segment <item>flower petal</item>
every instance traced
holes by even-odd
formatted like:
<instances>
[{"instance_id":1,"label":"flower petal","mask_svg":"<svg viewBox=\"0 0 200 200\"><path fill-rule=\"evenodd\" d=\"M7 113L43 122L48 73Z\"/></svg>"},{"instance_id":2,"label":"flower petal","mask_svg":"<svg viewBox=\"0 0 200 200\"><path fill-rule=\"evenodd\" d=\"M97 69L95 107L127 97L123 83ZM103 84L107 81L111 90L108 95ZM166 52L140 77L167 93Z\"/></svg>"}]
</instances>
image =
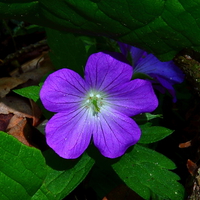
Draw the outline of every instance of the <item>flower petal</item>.
<instances>
[{"instance_id":1,"label":"flower petal","mask_svg":"<svg viewBox=\"0 0 200 200\"><path fill-rule=\"evenodd\" d=\"M173 61L163 62L162 62L156 58L153 54L149 54L140 62L138 64L135 68L134 71L134 73L142 73L147 74L153 77L155 76L153 75L164 77L164 78L169 80L172 84L179 83L183 82L184 76L183 72L175 65Z\"/></svg>"},{"instance_id":2,"label":"flower petal","mask_svg":"<svg viewBox=\"0 0 200 200\"><path fill-rule=\"evenodd\" d=\"M173 98L173 102L175 103L177 101L175 89L172 87L172 85L169 80L165 80L167 79L161 77L157 77L157 79L163 87L167 89L172 96Z\"/></svg>"},{"instance_id":3,"label":"flower petal","mask_svg":"<svg viewBox=\"0 0 200 200\"><path fill-rule=\"evenodd\" d=\"M120 46L120 51L121 51L123 55L127 56L131 48L131 45L125 44L127 43L118 42L119 48Z\"/></svg>"},{"instance_id":4,"label":"flower petal","mask_svg":"<svg viewBox=\"0 0 200 200\"><path fill-rule=\"evenodd\" d=\"M136 47L120 42L118 42L118 44L120 48L120 50L124 56L125 55L127 58L129 51L132 59L132 66L135 67L141 60L145 58L148 53L145 51Z\"/></svg>"},{"instance_id":5,"label":"flower petal","mask_svg":"<svg viewBox=\"0 0 200 200\"><path fill-rule=\"evenodd\" d=\"M40 97L43 104L47 110L54 112L65 112L74 108L78 108L78 106L83 99L85 95L86 89L86 84L82 77L80 75L73 71L69 69L61 69L49 75L45 81L40 92Z\"/></svg>"},{"instance_id":6,"label":"flower petal","mask_svg":"<svg viewBox=\"0 0 200 200\"><path fill-rule=\"evenodd\" d=\"M131 66L117 59L110 55L105 53L99 52L100 53L93 54L90 56L87 62L85 69L85 81L90 84L91 88L97 90L106 92L111 88L115 87L123 83L130 81L132 74L133 70ZM120 57L123 55L119 53L115 53L115 57L119 56Z\"/></svg>"},{"instance_id":7,"label":"flower petal","mask_svg":"<svg viewBox=\"0 0 200 200\"><path fill-rule=\"evenodd\" d=\"M116 110L129 116L133 116L141 113L154 111L158 105L158 100L156 96L152 87L152 84L148 81L139 79L135 79L135 80L117 87L116 90L109 91L109 95L106 99L111 105L112 108Z\"/></svg>"},{"instance_id":8,"label":"flower petal","mask_svg":"<svg viewBox=\"0 0 200 200\"><path fill-rule=\"evenodd\" d=\"M90 142L93 127L88 117L88 113L85 109L80 111L80 109L76 111L72 111L71 113L59 113L54 115L48 122L46 126L46 136L47 144L60 156L67 159L73 159L78 157L85 151L88 146Z\"/></svg>"},{"instance_id":9,"label":"flower petal","mask_svg":"<svg viewBox=\"0 0 200 200\"><path fill-rule=\"evenodd\" d=\"M97 128L96 129L93 134L93 138L95 146L99 149L102 155L109 158L115 158L120 156L123 155L128 148L138 142L138 141L140 137L141 133L140 129L133 119L132 119L121 113L119 113L114 110L110 110L109 113L106 111L101 115L99 115L99 122L95 128Z\"/></svg>"},{"instance_id":10,"label":"flower petal","mask_svg":"<svg viewBox=\"0 0 200 200\"><path fill-rule=\"evenodd\" d=\"M133 47L130 48L130 52L132 60L132 66L135 68L136 65L144 59L146 58L144 57L146 57L148 53L145 51L136 47L131 46Z\"/></svg>"}]
</instances>

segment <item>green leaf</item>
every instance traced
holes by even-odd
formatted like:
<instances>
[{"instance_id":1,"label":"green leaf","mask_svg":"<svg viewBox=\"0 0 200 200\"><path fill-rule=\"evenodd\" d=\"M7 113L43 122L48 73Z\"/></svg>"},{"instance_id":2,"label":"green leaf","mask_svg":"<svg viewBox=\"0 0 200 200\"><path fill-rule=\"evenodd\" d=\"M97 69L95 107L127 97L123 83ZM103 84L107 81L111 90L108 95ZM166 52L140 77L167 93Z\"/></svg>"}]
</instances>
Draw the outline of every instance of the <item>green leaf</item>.
<instances>
[{"instance_id":1,"label":"green leaf","mask_svg":"<svg viewBox=\"0 0 200 200\"><path fill-rule=\"evenodd\" d=\"M162 118L162 114L153 114L147 113L143 113L141 114L140 114L134 117L134 119L138 124L142 123L143 124L146 122L150 121L150 120L158 118Z\"/></svg>"},{"instance_id":2,"label":"green leaf","mask_svg":"<svg viewBox=\"0 0 200 200\"><path fill-rule=\"evenodd\" d=\"M39 100L39 93L42 86L43 85L38 85L40 86L31 86L20 89L13 90L14 92L24 97L32 99L35 103L36 102Z\"/></svg>"},{"instance_id":3,"label":"green leaf","mask_svg":"<svg viewBox=\"0 0 200 200\"><path fill-rule=\"evenodd\" d=\"M13 137L4 132L0 132L1 139L0 142L0 158L1 156L0 165L0 199L3 200L23 199L40 200L51 200L62 199L72 191L86 176L88 174L94 163L94 160L86 154L83 154L79 159L73 160L67 160L60 157L51 150L44 152L44 157L38 149L26 146ZM44 163L46 158L46 164Z\"/></svg>"},{"instance_id":4,"label":"green leaf","mask_svg":"<svg viewBox=\"0 0 200 200\"><path fill-rule=\"evenodd\" d=\"M79 183L84 179L91 169L94 163L94 160L86 154L84 154L78 159L74 160L70 160L64 159L60 157L51 150L46 150L48 151L44 152L44 157L46 158L46 162L48 166L47 171L47 176L42 186L38 192L33 196L32 200L48 199L58 199L62 199L78 186Z\"/></svg>"},{"instance_id":5,"label":"green leaf","mask_svg":"<svg viewBox=\"0 0 200 200\"><path fill-rule=\"evenodd\" d=\"M46 176L46 168L45 161L41 153L38 149L26 146L13 137L4 132L0 132L0 171L0 199L3 200L26 199L27 200L31 198L37 191L43 183L43 181Z\"/></svg>"},{"instance_id":6,"label":"green leaf","mask_svg":"<svg viewBox=\"0 0 200 200\"><path fill-rule=\"evenodd\" d=\"M80 1L64 0L60 1L52 0L44 0L36 1L30 0L26 1L14 0L0 0L0 18L5 18L16 19L26 21L47 27L59 30L87 35L106 36L110 38L137 46L153 53L161 59L164 60L168 60L172 59L174 55L182 49L191 47L197 51L200 51L200 46L199 31L200 33L199 18L200 6L199 2L195 0L191 0L189 4L187 0L142 0L121 0L115 1L99 0L88 0Z\"/></svg>"},{"instance_id":7,"label":"green leaf","mask_svg":"<svg viewBox=\"0 0 200 200\"><path fill-rule=\"evenodd\" d=\"M145 115L147 119L147 121L149 121L156 118L162 118L162 114L157 114L145 113Z\"/></svg>"},{"instance_id":8,"label":"green leaf","mask_svg":"<svg viewBox=\"0 0 200 200\"><path fill-rule=\"evenodd\" d=\"M173 133L173 130L168 129L164 127L158 126L151 126L151 123L147 123L143 125L140 125L141 131L142 129L142 134L140 139L139 142L140 143L147 144L151 143L156 142L163 139L169 135Z\"/></svg>"},{"instance_id":9,"label":"green leaf","mask_svg":"<svg viewBox=\"0 0 200 200\"><path fill-rule=\"evenodd\" d=\"M114 170L119 176L130 188L136 192L145 199L150 199L152 193L154 193L163 199L178 200L184 200L184 191L183 186L176 181L180 179L176 174L166 169L175 169L175 164L170 160L161 154L157 153L157 152L139 145L135 145L132 151L122 156L120 160L112 165Z\"/></svg>"},{"instance_id":10,"label":"green leaf","mask_svg":"<svg viewBox=\"0 0 200 200\"><path fill-rule=\"evenodd\" d=\"M58 199L54 196L52 195L54 194L49 193L51 192L47 190L44 186L43 184L42 188L39 189L31 199L32 200L42 200L40 199L45 200L53 200Z\"/></svg>"},{"instance_id":11,"label":"green leaf","mask_svg":"<svg viewBox=\"0 0 200 200\"><path fill-rule=\"evenodd\" d=\"M67 68L68 68L72 69L80 74L83 74L86 61L87 57L86 56L86 49L83 42L77 37L70 33L61 32L56 30L46 28L47 36L47 40L49 45L51 49L50 54L51 59L56 69Z\"/></svg>"},{"instance_id":12,"label":"green leaf","mask_svg":"<svg viewBox=\"0 0 200 200\"><path fill-rule=\"evenodd\" d=\"M35 19L32 22L36 22L35 21L36 18L36 21L39 21L39 16L35 14L37 14L38 5L39 5L37 1L32 0L28 0L25 2L20 1L22 0L1 0L0 3L0 18L5 19L20 19L20 21L27 21L24 19L29 18L30 20L30 15L35 15Z\"/></svg>"}]
</instances>

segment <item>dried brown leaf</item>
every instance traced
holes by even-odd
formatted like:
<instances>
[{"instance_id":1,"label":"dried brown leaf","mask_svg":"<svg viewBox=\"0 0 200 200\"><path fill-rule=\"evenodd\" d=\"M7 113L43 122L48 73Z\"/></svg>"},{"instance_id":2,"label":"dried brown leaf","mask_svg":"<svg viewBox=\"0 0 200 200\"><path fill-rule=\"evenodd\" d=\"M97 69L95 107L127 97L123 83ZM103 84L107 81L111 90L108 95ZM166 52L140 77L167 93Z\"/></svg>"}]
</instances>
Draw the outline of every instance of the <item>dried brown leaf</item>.
<instances>
[{"instance_id":1,"label":"dried brown leaf","mask_svg":"<svg viewBox=\"0 0 200 200\"><path fill-rule=\"evenodd\" d=\"M22 79L14 77L2 77L4 78L0 78L0 97L2 98L6 96L10 91L10 90L23 83L26 82L24 79Z\"/></svg>"},{"instance_id":2,"label":"dried brown leaf","mask_svg":"<svg viewBox=\"0 0 200 200\"><path fill-rule=\"evenodd\" d=\"M7 133L13 136L17 139L24 144L28 146L32 146L38 148L43 151L49 148L47 144L46 143L45 136L38 131L37 129L30 125L30 124L27 118L19 117L16 115L14 115L11 119L9 124L6 130Z\"/></svg>"},{"instance_id":3,"label":"dried brown leaf","mask_svg":"<svg viewBox=\"0 0 200 200\"><path fill-rule=\"evenodd\" d=\"M39 84L40 81L43 76L50 71L54 70L53 69L53 66L51 61L49 57L47 52L43 52L43 54L32 60L22 65L20 69L14 70L16 71L11 72L11 76L16 77L18 77L23 80L28 81L30 82L25 85L26 86L27 86L35 84Z\"/></svg>"},{"instance_id":4,"label":"dried brown leaf","mask_svg":"<svg viewBox=\"0 0 200 200\"><path fill-rule=\"evenodd\" d=\"M179 144L179 148L186 148L191 146L191 141L187 141L189 142L181 143Z\"/></svg>"},{"instance_id":5,"label":"dried brown leaf","mask_svg":"<svg viewBox=\"0 0 200 200\"><path fill-rule=\"evenodd\" d=\"M38 106L33 100L29 99L32 110L32 115L33 123L32 124L34 127L38 125L39 123L39 121L42 115L42 113L39 107Z\"/></svg>"},{"instance_id":6,"label":"dried brown leaf","mask_svg":"<svg viewBox=\"0 0 200 200\"><path fill-rule=\"evenodd\" d=\"M18 117L29 118L33 119L33 125L36 126L41 116L41 114L39 111L39 109L36 104L32 102L32 103L30 106L29 100L22 97L14 96L7 96L9 97L5 97L1 99L0 100L0 114L9 114L11 113L18 116ZM31 106L32 104L32 108Z\"/></svg>"},{"instance_id":7,"label":"dried brown leaf","mask_svg":"<svg viewBox=\"0 0 200 200\"><path fill-rule=\"evenodd\" d=\"M0 131L4 131L5 132L7 128L11 118L12 118L13 114L9 114L3 115L5 114L0 114Z\"/></svg>"},{"instance_id":8,"label":"dried brown leaf","mask_svg":"<svg viewBox=\"0 0 200 200\"><path fill-rule=\"evenodd\" d=\"M197 163L195 163L189 159L187 161L187 165L186 163L189 173L193 176L195 176L196 173L198 168L196 164Z\"/></svg>"},{"instance_id":9,"label":"dried brown leaf","mask_svg":"<svg viewBox=\"0 0 200 200\"><path fill-rule=\"evenodd\" d=\"M9 125L7 129L7 133L13 136L19 140L19 141L28 146L32 146L29 141L30 141L31 135L30 127L27 123L27 119L22 117L18 117L17 115L14 115L10 121Z\"/></svg>"}]
</instances>

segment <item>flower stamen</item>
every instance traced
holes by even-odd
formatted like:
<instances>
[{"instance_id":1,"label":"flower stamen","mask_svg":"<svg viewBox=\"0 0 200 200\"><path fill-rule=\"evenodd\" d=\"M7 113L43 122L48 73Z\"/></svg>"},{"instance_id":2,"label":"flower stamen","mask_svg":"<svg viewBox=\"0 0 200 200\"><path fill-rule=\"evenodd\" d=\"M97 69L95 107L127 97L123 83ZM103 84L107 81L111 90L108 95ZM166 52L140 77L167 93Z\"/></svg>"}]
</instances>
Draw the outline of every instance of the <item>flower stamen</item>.
<instances>
[{"instance_id":1,"label":"flower stamen","mask_svg":"<svg viewBox=\"0 0 200 200\"><path fill-rule=\"evenodd\" d=\"M88 94L86 100L84 104L87 109L91 109L89 110L91 111L93 116L98 115L98 114L101 110L101 108L104 104L102 95L98 93L90 92L89 95Z\"/></svg>"}]
</instances>

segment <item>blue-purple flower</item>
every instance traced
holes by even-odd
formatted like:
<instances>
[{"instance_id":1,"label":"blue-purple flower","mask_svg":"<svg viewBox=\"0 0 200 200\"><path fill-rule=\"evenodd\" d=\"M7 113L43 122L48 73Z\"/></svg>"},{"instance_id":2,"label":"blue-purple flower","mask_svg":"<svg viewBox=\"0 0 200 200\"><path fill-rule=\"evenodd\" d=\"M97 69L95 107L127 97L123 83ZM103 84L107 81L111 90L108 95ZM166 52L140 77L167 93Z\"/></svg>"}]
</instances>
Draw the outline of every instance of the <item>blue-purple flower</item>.
<instances>
[{"instance_id":1,"label":"blue-purple flower","mask_svg":"<svg viewBox=\"0 0 200 200\"><path fill-rule=\"evenodd\" d=\"M158 106L158 100L149 81L139 79L131 80L133 73L133 69L130 65L115 58L121 54L116 53L114 57L108 54L100 52L90 56L85 67L85 74L84 79L77 73L69 69L62 69L55 72L48 76L40 92L41 101L47 110L57 113L49 120L46 126L46 139L49 146L59 155L64 158L70 159L79 157L86 149L92 140L95 145L105 157L114 158L123 155L128 148L136 143L140 138L141 133L140 129L131 116L146 112L152 112Z\"/></svg>"},{"instance_id":2,"label":"blue-purple flower","mask_svg":"<svg viewBox=\"0 0 200 200\"><path fill-rule=\"evenodd\" d=\"M141 73L145 74L153 78L152 83L154 83L154 87L160 91L160 92L164 93L164 89L167 89L172 96L173 98L173 102L176 102L176 98L175 91L173 87L173 85L178 83L182 83L184 79L184 75L182 71L175 65L173 61L163 62L162 62L156 58L153 54L149 54L145 51L141 49L119 42L118 42L121 51L127 58L128 56L129 52L132 59L132 64L134 72L133 71L134 74ZM159 83L160 85L157 84Z\"/></svg>"}]
</instances>

